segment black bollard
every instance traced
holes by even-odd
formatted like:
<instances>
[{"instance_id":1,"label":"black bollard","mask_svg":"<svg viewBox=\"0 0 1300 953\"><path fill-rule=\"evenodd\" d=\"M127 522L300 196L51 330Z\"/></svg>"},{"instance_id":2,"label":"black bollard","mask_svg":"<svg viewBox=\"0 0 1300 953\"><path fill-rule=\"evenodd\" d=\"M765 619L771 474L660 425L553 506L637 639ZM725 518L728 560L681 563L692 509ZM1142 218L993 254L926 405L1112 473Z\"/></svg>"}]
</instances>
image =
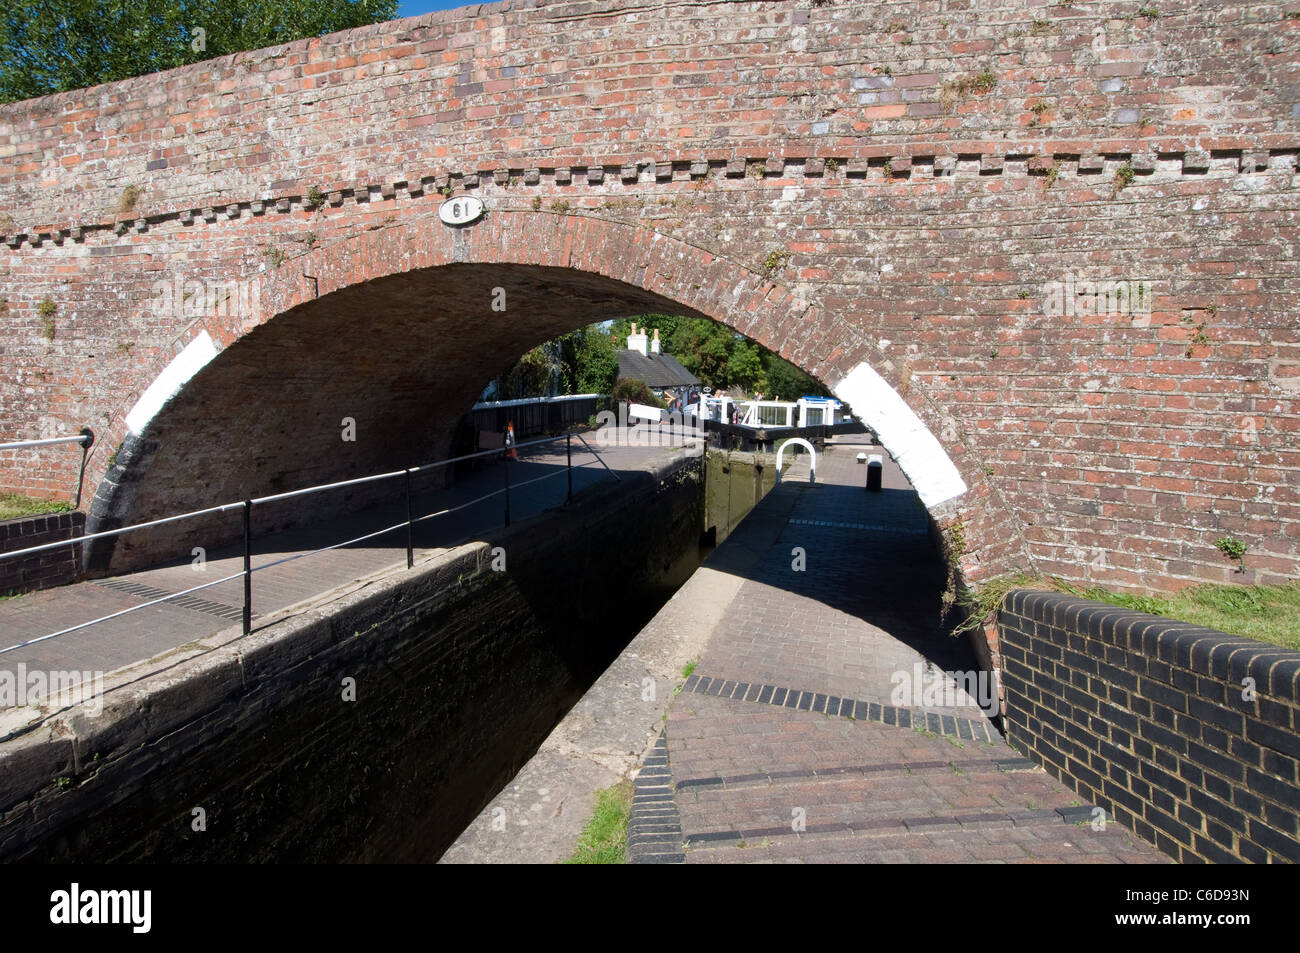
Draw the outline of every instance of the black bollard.
<instances>
[{"instance_id":1,"label":"black bollard","mask_svg":"<svg viewBox=\"0 0 1300 953\"><path fill-rule=\"evenodd\" d=\"M869 459L867 465L867 472L866 489L869 491L880 491L882 487L883 464L881 455L872 455Z\"/></svg>"}]
</instances>

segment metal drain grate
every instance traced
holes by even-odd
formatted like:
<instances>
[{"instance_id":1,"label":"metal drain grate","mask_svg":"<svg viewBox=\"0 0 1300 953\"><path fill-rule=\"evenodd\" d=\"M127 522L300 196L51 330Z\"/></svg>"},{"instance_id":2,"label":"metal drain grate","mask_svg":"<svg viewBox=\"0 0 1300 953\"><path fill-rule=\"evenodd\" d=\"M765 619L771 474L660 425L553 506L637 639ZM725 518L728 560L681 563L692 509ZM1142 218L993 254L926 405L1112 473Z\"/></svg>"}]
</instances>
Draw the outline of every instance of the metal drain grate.
<instances>
[{"instance_id":1,"label":"metal drain grate","mask_svg":"<svg viewBox=\"0 0 1300 953\"><path fill-rule=\"evenodd\" d=\"M231 621L242 621L242 608L197 597L193 595L185 595L167 599L170 604L216 616ZM158 588L121 580L100 580L93 584L132 594L150 600L173 596L169 591ZM252 613L255 618L258 613Z\"/></svg>"}]
</instances>

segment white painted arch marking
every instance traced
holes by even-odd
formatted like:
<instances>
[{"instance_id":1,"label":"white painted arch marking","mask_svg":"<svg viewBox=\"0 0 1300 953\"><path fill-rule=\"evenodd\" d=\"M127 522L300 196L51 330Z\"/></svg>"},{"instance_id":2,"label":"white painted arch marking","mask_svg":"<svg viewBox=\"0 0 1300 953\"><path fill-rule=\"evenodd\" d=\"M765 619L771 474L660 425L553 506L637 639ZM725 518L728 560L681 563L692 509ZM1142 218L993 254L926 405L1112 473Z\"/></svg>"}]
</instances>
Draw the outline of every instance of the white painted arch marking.
<instances>
[{"instance_id":1,"label":"white painted arch marking","mask_svg":"<svg viewBox=\"0 0 1300 953\"><path fill-rule=\"evenodd\" d=\"M794 437L786 440L778 447L776 465L776 482L780 483L782 470L784 451L792 444L798 445L806 449L811 456L810 465L810 483L815 483L816 457L816 450L809 441L803 438Z\"/></svg>"},{"instance_id":2,"label":"white painted arch marking","mask_svg":"<svg viewBox=\"0 0 1300 953\"><path fill-rule=\"evenodd\" d=\"M851 406L854 414L874 431L905 473L928 509L965 494L968 489L957 468L939 442L898 393L865 361L853 369L834 390L837 397Z\"/></svg>"},{"instance_id":3,"label":"white painted arch marking","mask_svg":"<svg viewBox=\"0 0 1300 953\"><path fill-rule=\"evenodd\" d=\"M139 436L158 412L192 377L216 356L217 349L207 331L202 331L174 358L144 392L126 416L126 424L131 434Z\"/></svg>"}]
</instances>

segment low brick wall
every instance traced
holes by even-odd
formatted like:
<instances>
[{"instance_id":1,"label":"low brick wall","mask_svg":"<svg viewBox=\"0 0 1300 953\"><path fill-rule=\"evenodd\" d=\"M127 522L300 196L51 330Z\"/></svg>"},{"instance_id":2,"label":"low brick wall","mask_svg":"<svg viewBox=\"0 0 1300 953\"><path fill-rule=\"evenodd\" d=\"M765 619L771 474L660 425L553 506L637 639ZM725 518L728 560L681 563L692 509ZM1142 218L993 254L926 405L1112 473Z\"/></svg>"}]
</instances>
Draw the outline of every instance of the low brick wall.
<instances>
[{"instance_id":1,"label":"low brick wall","mask_svg":"<svg viewBox=\"0 0 1300 953\"><path fill-rule=\"evenodd\" d=\"M1300 757L1300 653L1201 627L1050 592L1011 592L998 615L1008 736L1012 743L1084 797L1112 812L1116 820L1182 862L1300 862L1298 761Z\"/></svg>"},{"instance_id":2,"label":"low brick wall","mask_svg":"<svg viewBox=\"0 0 1300 953\"><path fill-rule=\"evenodd\" d=\"M82 545L78 544L18 558L0 560L0 596L11 592L46 588L76 581L80 574ZM84 532L85 514L77 511L24 517L0 521L0 553L7 553L57 541L81 536Z\"/></svg>"}]
</instances>

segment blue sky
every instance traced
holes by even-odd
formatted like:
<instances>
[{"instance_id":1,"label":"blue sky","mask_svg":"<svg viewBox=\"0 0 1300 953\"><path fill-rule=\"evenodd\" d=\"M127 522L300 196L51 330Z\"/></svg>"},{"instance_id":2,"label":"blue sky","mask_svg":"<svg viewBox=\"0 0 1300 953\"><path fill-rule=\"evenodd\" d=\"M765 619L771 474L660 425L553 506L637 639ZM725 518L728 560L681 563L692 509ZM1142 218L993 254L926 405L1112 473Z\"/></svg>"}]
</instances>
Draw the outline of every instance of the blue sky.
<instances>
[{"instance_id":1,"label":"blue sky","mask_svg":"<svg viewBox=\"0 0 1300 953\"><path fill-rule=\"evenodd\" d=\"M473 0L400 0L398 10L398 16L403 18L418 15L437 10L443 10L468 5Z\"/></svg>"}]
</instances>

